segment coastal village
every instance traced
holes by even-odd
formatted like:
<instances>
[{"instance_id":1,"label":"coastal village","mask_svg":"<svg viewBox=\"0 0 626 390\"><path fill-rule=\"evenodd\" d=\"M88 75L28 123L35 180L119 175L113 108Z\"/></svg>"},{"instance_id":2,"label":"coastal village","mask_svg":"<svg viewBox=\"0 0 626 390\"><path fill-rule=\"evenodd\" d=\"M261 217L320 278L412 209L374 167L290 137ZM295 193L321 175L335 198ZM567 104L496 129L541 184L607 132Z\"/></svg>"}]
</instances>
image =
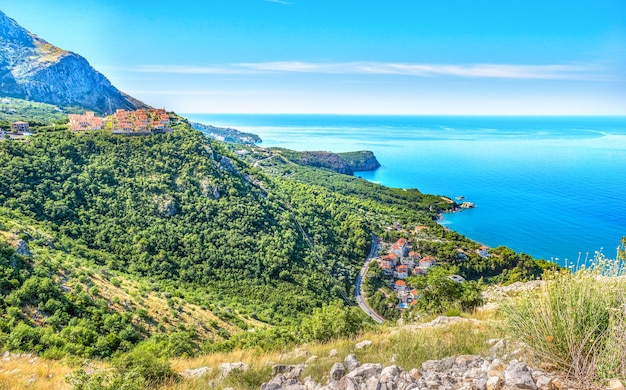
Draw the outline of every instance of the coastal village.
<instances>
[{"instance_id":1,"label":"coastal village","mask_svg":"<svg viewBox=\"0 0 626 390\"><path fill-rule=\"evenodd\" d=\"M438 265L436 257L427 255L423 255L413 250L408 239L404 238L400 238L388 248L387 254L374 258L380 269L383 276L387 279L389 288L393 291L397 293L398 301L397 309L404 310L417 303L419 296L418 290L407 284L406 279L410 276L425 276L431 268ZM475 252L480 256L484 258L489 256L488 252L489 248L483 245ZM467 259L467 255L462 248L457 248L456 260L461 261ZM448 277L453 281L459 283L465 282L465 279L459 275L452 275ZM429 228L425 226L417 226L416 231Z\"/></svg>"}]
</instances>

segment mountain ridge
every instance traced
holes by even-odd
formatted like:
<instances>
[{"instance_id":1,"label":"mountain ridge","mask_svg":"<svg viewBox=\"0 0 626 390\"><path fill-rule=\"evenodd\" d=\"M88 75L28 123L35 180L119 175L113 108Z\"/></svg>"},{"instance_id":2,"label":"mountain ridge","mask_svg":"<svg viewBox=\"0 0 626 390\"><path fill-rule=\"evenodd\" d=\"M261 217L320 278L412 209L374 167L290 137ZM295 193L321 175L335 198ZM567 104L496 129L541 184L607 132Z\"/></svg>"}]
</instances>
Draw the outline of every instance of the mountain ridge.
<instances>
[{"instance_id":1,"label":"mountain ridge","mask_svg":"<svg viewBox=\"0 0 626 390\"><path fill-rule=\"evenodd\" d=\"M99 112L111 111L119 108L124 109L149 108L148 105L115 88L107 78L93 68L85 58L75 53L56 47L20 26L17 22L0 11L0 94L12 97L23 98L65 107L70 106L77 106Z\"/></svg>"}]
</instances>

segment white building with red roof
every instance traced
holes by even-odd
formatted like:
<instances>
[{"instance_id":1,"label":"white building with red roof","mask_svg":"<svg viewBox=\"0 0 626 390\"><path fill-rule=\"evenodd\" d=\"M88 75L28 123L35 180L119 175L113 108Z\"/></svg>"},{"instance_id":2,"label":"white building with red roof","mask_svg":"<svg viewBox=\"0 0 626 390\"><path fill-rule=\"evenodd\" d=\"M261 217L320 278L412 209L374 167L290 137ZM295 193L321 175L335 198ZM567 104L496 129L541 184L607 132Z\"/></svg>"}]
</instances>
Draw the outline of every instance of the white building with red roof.
<instances>
[{"instance_id":1,"label":"white building with red roof","mask_svg":"<svg viewBox=\"0 0 626 390\"><path fill-rule=\"evenodd\" d=\"M409 244L408 240L404 238L401 238L393 244L390 250L390 252L395 254L399 257L404 257L408 255L409 251Z\"/></svg>"}]
</instances>

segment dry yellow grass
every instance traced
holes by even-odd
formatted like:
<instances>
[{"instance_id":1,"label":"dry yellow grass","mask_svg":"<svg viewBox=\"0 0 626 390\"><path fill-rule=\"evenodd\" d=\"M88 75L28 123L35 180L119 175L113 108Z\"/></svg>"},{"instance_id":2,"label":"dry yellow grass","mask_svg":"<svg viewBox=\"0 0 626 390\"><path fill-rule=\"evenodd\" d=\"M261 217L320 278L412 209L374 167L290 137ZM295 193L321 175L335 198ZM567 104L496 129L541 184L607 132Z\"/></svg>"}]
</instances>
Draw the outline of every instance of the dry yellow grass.
<instances>
[{"instance_id":1,"label":"dry yellow grass","mask_svg":"<svg viewBox=\"0 0 626 390\"><path fill-rule=\"evenodd\" d=\"M18 239L16 235L8 231L4 231L0 230L0 240L7 242L10 245L14 247L17 245L17 241Z\"/></svg>"},{"instance_id":2,"label":"dry yellow grass","mask_svg":"<svg viewBox=\"0 0 626 390\"><path fill-rule=\"evenodd\" d=\"M209 389L211 381L218 388L225 386L240 390L255 388L243 380L234 380L222 383L218 381L219 364L240 361L248 364L252 373L247 379L256 375L264 381L271 379L271 366L275 364L298 364L303 363L315 356L307 367L303 376L311 376L318 382L325 383L328 379L328 374L333 364L342 361L349 354L353 354L362 362L374 362L386 365L395 364L407 369L420 367L424 360L437 359L452 355L487 352L486 340L500 336L496 327L492 321L468 322L448 326L419 329L404 328L400 327L382 328L367 332L356 338L348 338L336 340L323 344L304 345L280 351L266 353L251 351L236 351L229 353L216 353L191 359L177 359L172 362L173 370L180 372L186 369L193 369L206 366L213 370L202 379L186 380L176 383L169 383L162 386L160 390ZM363 339L372 341L374 345L357 351L354 346ZM328 357L331 349L337 349L337 354L333 357Z\"/></svg>"},{"instance_id":3,"label":"dry yellow grass","mask_svg":"<svg viewBox=\"0 0 626 390\"><path fill-rule=\"evenodd\" d=\"M37 46L37 51L40 56L36 59L41 63L53 63L57 61L62 57L68 54L68 52L52 45L44 41L37 39L33 40Z\"/></svg>"},{"instance_id":4,"label":"dry yellow grass","mask_svg":"<svg viewBox=\"0 0 626 390\"><path fill-rule=\"evenodd\" d=\"M16 390L20 389L39 390L53 390L70 389L69 385L65 382L65 376L75 369L68 361L63 360L59 361L42 359L28 354L23 354L18 357L13 354L9 358L0 357L0 390ZM102 363L93 367L100 368L105 367Z\"/></svg>"},{"instance_id":5,"label":"dry yellow grass","mask_svg":"<svg viewBox=\"0 0 626 390\"><path fill-rule=\"evenodd\" d=\"M172 313L173 309L168 306L167 299L163 298L160 293L152 291L142 293L142 284L137 281L118 277L121 283L118 288L111 281L98 274L93 274L90 278L92 284L98 287L99 291L98 296L106 300L112 310L120 312L131 310L135 311L139 308L146 310L147 316L154 320L141 321L149 333L162 333L158 326L160 324L166 326L176 326L181 324L196 331L199 337L205 339L222 340L215 329L207 325L212 322L216 323L218 327L224 329L231 334L238 332L238 328L220 319L209 310L204 309L200 306L188 303L182 300L177 300L176 317ZM134 317L134 323L140 322L140 318Z\"/></svg>"},{"instance_id":6,"label":"dry yellow grass","mask_svg":"<svg viewBox=\"0 0 626 390\"><path fill-rule=\"evenodd\" d=\"M374 362L386 365L396 364L406 369L419 367L423 361L458 354L468 354L485 352L487 339L499 336L498 331L491 321L468 322L448 326L419 329L408 327L385 327L366 332L355 338L338 339L324 344L304 344L297 347L290 347L280 351L264 352L252 350L240 350L224 353L213 353L189 359L172 359L171 364L175 372L207 366L211 368L211 372L202 378L181 380L163 384L159 389L164 390L203 389L229 387L240 390L256 388L271 378L271 367L275 364L298 364L310 361L303 376L310 375L319 382L325 383L328 379L328 373L333 364L342 361L349 354L353 353L362 362ZM54 361L22 355L18 357L12 356L9 361L0 360L0 390L17 389L35 389L58 390L71 388L65 381L65 376L80 367L69 360ZM249 365L250 369L247 373L236 374L225 380L219 379L219 367L222 363L243 362ZM356 351L355 344L363 340L372 340L373 346ZM106 362L90 362L90 367L100 370L110 368ZM338 353L333 357L329 357L329 353L334 348Z\"/></svg>"}]
</instances>

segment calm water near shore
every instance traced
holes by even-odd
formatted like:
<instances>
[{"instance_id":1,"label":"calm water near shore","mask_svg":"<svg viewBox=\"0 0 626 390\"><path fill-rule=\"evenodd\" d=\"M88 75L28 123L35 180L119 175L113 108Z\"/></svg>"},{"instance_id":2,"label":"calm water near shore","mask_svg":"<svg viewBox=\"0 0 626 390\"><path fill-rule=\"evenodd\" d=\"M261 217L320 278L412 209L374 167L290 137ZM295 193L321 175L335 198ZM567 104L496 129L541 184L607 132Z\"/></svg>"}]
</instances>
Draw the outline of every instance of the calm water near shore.
<instances>
[{"instance_id":1,"label":"calm water near shore","mask_svg":"<svg viewBox=\"0 0 626 390\"><path fill-rule=\"evenodd\" d=\"M300 150L327 150L335 152L358 150L372 150L383 166L374 172L358 172L357 176L389 186L418 189L423 192L444 195L455 198L459 196L477 204L477 208L459 213L446 215L442 223L469 237L492 247L504 245L537 257L575 263L580 253L582 258L602 248L605 254L613 257L620 237L626 235L626 117L458 117L388 116L288 115L236 115L184 114L190 120L220 126L226 126L258 134L263 140L262 146L277 146Z\"/></svg>"}]
</instances>

